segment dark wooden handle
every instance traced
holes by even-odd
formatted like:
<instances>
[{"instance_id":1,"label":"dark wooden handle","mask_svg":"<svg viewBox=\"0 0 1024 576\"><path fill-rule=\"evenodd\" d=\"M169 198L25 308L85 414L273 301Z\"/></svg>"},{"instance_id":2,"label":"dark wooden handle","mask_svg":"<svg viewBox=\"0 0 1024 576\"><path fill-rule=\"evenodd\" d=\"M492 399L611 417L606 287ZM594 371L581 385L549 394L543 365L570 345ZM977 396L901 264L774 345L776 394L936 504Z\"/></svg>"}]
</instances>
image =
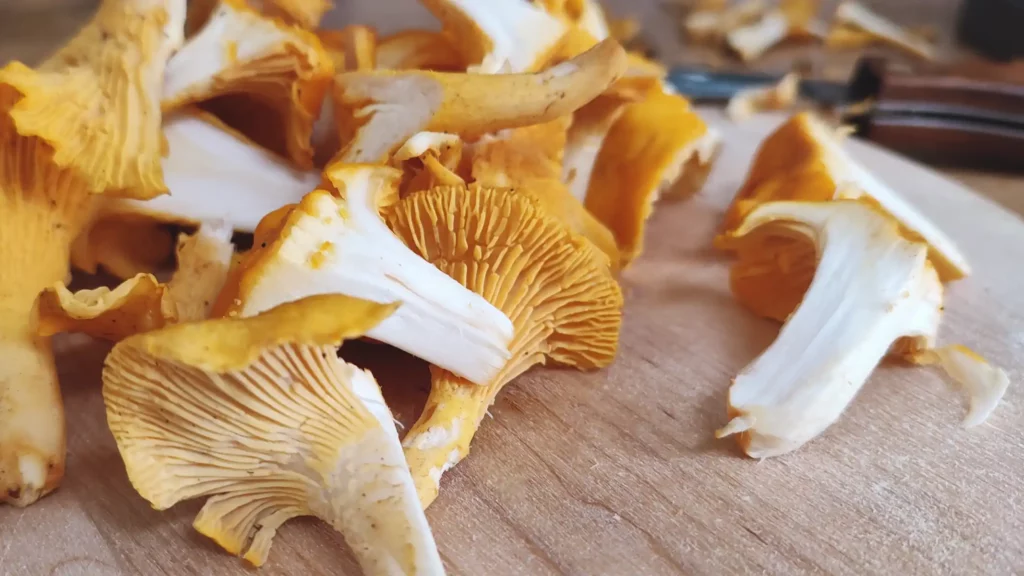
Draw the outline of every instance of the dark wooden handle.
<instances>
[{"instance_id":1,"label":"dark wooden handle","mask_svg":"<svg viewBox=\"0 0 1024 576\"><path fill-rule=\"evenodd\" d=\"M931 118L907 116L889 116L879 115L870 119L861 132L862 136L880 145L927 163L1005 171L1024 171L1024 131Z\"/></svg>"},{"instance_id":2,"label":"dark wooden handle","mask_svg":"<svg viewBox=\"0 0 1024 576\"><path fill-rule=\"evenodd\" d=\"M1024 124L1024 85L1020 85L950 76L939 76L899 74L889 74L883 78L876 102L880 109L919 107L941 110L946 109L995 117L1014 117Z\"/></svg>"}]
</instances>

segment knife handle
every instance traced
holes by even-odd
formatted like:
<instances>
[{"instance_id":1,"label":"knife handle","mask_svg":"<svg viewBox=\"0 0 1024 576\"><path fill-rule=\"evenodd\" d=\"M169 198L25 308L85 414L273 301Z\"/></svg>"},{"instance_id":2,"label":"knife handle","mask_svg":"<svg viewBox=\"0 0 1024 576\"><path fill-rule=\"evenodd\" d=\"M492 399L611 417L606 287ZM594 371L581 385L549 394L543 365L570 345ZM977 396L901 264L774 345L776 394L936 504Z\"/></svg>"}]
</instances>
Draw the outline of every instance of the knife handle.
<instances>
[{"instance_id":1,"label":"knife handle","mask_svg":"<svg viewBox=\"0 0 1024 576\"><path fill-rule=\"evenodd\" d=\"M851 95L854 101L871 98L873 104L866 113L853 119L860 135L882 145L929 162L987 168L1024 170L1024 86L988 80L935 74L913 74L891 72L881 59L871 58L860 61L851 86Z\"/></svg>"}]
</instances>

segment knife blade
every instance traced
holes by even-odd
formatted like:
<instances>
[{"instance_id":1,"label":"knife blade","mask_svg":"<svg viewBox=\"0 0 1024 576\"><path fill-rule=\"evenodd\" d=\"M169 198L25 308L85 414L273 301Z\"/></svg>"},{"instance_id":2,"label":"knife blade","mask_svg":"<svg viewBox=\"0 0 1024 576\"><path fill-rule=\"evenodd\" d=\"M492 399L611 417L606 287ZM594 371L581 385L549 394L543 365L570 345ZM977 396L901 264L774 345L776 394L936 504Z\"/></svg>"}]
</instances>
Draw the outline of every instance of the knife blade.
<instances>
[{"instance_id":1,"label":"knife blade","mask_svg":"<svg viewBox=\"0 0 1024 576\"><path fill-rule=\"evenodd\" d=\"M848 82L840 82L818 79L801 79L799 86L800 96L804 99L839 111L844 122L853 126L857 135L919 159L942 164L1024 171L1024 85L933 73L917 74L894 72L883 58L862 58ZM682 94L699 103L722 103L744 89L773 85L781 79L780 74L715 72L700 69L675 68L668 74L668 81Z\"/></svg>"}]
</instances>

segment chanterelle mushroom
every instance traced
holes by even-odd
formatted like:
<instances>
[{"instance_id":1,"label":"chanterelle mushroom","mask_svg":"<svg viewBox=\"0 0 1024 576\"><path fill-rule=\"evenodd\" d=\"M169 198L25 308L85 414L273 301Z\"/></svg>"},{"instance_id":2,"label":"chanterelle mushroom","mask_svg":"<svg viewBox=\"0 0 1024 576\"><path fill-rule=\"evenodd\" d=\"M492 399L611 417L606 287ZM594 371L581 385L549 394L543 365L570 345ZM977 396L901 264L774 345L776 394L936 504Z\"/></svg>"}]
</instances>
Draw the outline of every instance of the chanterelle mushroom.
<instances>
[{"instance_id":1,"label":"chanterelle mushroom","mask_svg":"<svg viewBox=\"0 0 1024 576\"><path fill-rule=\"evenodd\" d=\"M685 98L656 90L641 101L627 104L604 137L591 172L584 201L586 208L612 231L618 244L623 267L641 253L645 224L660 194L678 182L693 182L684 178L684 169L706 172L718 143L718 134L710 130ZM689 164L693 158L697 163Z\"/></svg>"},{"instance_id":2,"label":"chanterelle mushroom","mask_svg":"<svg viewBox=\"0 0 1024 576\"><path fill-rule=\"evenodd\" d=\"M818 269L795 311L789 317L775 342L734 380L729 392L730 423L717 433L721 436L739 433L739 444L750 457L763 458L791 452L821 433L839 417L881 360L898 343L910 358L923 358L925 362L955 362L954 372L972 395L967 425L982 423L1008 387L1008 377L976 356L960 353L961 348L933 349L942 313L943 287L928 257L929 247L904 235L898 222L875 205L863 200L841 200L821 202L769 202L756 207L730 236L739 243L749 234L762 235L751 242L765 242L765 236L778 235L787 239L801 238L812 243Z\"/></svg>"},{"instance_id":3,"label":"chanterelle mushroom","mask_svg":"<svg viewBox=\"0 0 1024 576\"><path fill-rule=\"evenodd\" d=\"M383 69L394 69L398 70L413 69L446 71L453 72L463 70L467 67L461 55L455 48L452 41L442 33L424 30L405 30L380 39L377 44L376 67Z\"/></svg>"},{"instance_id":4,"label":"chanterelle mushroom","mask_svg":"<svg viewBox=\"0 0 1024 576\"><path fill-rule=\"evenodd\" d=\"M0 246L0 327L0 415L0 501L26 506L57 487L64 470L64 419L49 339L37 336L36 297L41 290L67 277L70 246L91 213L91 193L116 193L146 198L165 191L160 169L161 142L159 97L166 58L181 42L185 8L183 0L105 0L92 20L61 50L35 70L14 61L0 70L0 212L5 220L0 229L4 241Z\"/></svg>"},{"instance_id":5,"label":"chanterelle mushroom","mask_svg":"<svg viewBox=\"0 0 1024 576\"><path fill-rule=\"evenodd\" d=\"M355 119L359 122L351 139L338 156L338 161L350 163L381 163L411 136L422 131L480 134L546 122L570 113L598 95L624 71L626 64L625 51L616 43L610 40L601 43L575 58L536 74L476 74L381 70L369 72L348 72L337 76L335 86L336 117L341 131Z\"/></svg>"},{"instance_id":6,"label":"chanterelle mushroom","mask_svg":"<svg viewBox=\"0 0 1024 576\"><path fill-rule=\"evenodd\" d=\"M379 214L380 205L397 200L399 171L390 167L366 165L331 166L324 174L338 191L337 196L323 189L308 194L283 220L276 231L246 258L234 303L228 314L247 316L308 295L338 293L383 303L402 302L402 306L395 314L369 330L367 335L480 383L489 382L507 361L514 327L508 317L482 297L460 285L410 250L390 231Z\"/></svg>"},{"instance_id":7,"label":"chanterelle mushroom","mask_svg":"<svg viewBox=\"0 0 1024 576\"><path fill-rule=\"evenodd\" d=\"M193 225L206 221L226 220L236 231L252 232L264 215L285 205L296 203L320 181L320 171L300 170L220 123L211 115L203 113L185 113L168 118L164 124L164 133L168 143L168 155L163 160L163 168L169 194L144 201L115 199L104 203L101 210L105 218L131 215L156 221Z\"/></svg>"},{"instance_id":8,"label":"chanterelle mushroom","mask_svg":"<svg viewBox=\"0 0 1024 576\"><path fill-rule=\"evenodd\" d=\"M405 453L424 507L437 497L441 475L467 455L471 441L487 409L505 385L532 366L549 361L586 370L610 364L616 352L621 321L622 294L605 260L596 254L596 248L582 236L571 233L565 225L531 197L473 185L467 187L441 187L408 196L388 211L388 224L414 251L468 288L480 294L508 315L516 329L510 348L512 355L499 374L480 386L436 367L432 367L432 386L423 413L404 439Z\"/></svg>"},{"instance_id":9,"label":"chanterelle mushroom","mask_svg":"<svg viewBox=\"0 0 1024 576\"><path fill-rule=\"evenodd\" d=\"M512 73L534 72L546 65L568 30L568 25L528 0L420 0L442 23L444 32L473 71L492 73L502 70Z\"/></svg>"},{"instance_id":10,"label":"chanterelle mushroom","mask_svg":"<svg viewBox=\"0 0 1024 576\"><path fill-rule=\"evenodd\" d=\"M808 37L823 38L827 33L827 27L816 18L819 7L819 0L782 0L777 8L768 12L755 23L728 31L726 38L727 43L745 62L754 60L784 40L791 38L804 38Z\"/></svg>"},{"instance_id":11,"label":"chanterelle mushroom","mask_svg":"<svg viewBox=\"0 0 1024 576\"><path fill-rule=\"evenodd\" d=\"M103 374L103 392L108 422L134 488L157 509L165 509L186 499L209 497L193 523L197 530L257 566L265 563L275 531L287 520L302 515L318 516L342 533L367 575L442 575L443 567L405 462L392 417L371 374L337 359L337 345L344 339L360 336L387 316L395 307L335 295L313 297L277 307L252 318L214 320L177 325L131 337L118 344L107 358Z\"/></svg>"},{"instance_id":12,"label":"chanterelle mushroom","mask_svg":"<svg viewBox=\"0 0 1024 576\"><path fill-rule=\"evenodd\" d=\"M257 105L264 111L255 118L243 118L244 126L236 126L262 145L286 154L302 168L312 167L313 153L311 142L313 127L334 73L332 61L314 33L260 14L243 0L221 0L207 23L168 62L162 98L165 112L187 105L227 96L230 101L215 108L234 118L242 114L230 114L233 109L250 114Z\"/></svg>"},{"instance_id":13,"label":"chanterelle mushroom","mask_svg":"<svg viewBox=\"0 0 1024 576\"><path fill-rule=\"evenodd\" d=\"M735 252L739 256L731 271L731 289L740 302L758 314L786 323L777 341L736 379L730 394L730 423L721 434L744 432L739 441L749 455L761 457L792 451L824 430L841 414L886 352L920 363L938 363L970 392L973 406L966 423L975 424L984 419L1001 397L1007 383L1005 373L959 347L933 348L941 315L943 291L941 282L960 278L968 272L966 261L950 239L906 201L852 160L842 148L833 131L811 115L799 113L763 142L744 184L727 213L719 246Z\"/></svg>"}]
</instances>

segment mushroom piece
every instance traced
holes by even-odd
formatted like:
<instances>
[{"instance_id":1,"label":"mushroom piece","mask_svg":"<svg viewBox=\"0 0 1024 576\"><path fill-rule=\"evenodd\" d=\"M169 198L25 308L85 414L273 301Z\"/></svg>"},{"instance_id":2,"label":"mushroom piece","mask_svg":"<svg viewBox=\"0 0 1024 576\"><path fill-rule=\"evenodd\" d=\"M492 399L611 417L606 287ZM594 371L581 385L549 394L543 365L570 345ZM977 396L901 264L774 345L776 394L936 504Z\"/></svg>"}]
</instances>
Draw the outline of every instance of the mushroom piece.
<instances>
[{"instance_id":1,"label":"mushroom piece","mask_svg":"<svg viewBox=\"0 0 1024 576\"><path fill-rule=\"evenodd\" d=\"M400 192L401 196L428 189L438 185L454 185L465 184L465 180L457 173L463 158L463 142L458 135L438 132L419 132L404 143L391 157L390 164L397 168L402 168L406 174Z\"/></svg>"},{"instance_id":2,"label":"mushroom piece","mask_svg":"<svg viewBox=\"0 0 1024 576\"><path fill-rule=\"evenodd\" d=\"M918 239L930 247L930 257L942 281L956 280L969 274L970 267L962 253L946 234L891 188L858 163L843 149L840 139L833 130L813 114L800 112L781 125L762 143L745 181L727 212L723 224L723 231L733 230L754 207L767 201L788 200L820 201L869 197Z\"/></svg>"},{"instance_id":3,"label":"mushroom piece","mask_svg":"<svg viewBox=\"0 0 1024 576\"><path fill-rule=\"evenodd\" d=\"M585 200L598 154L611 128L619 117L630 100L612 95L608 96L602 95L575 112L568 132L563 162L563 171L562 178L573 196L581 202Z\"/></svg>"},{"instance_id":4,"label":"mushroom piece","mask_svg":"<svg viewBox=\"0 0 1024 576\"><path fill-rule=\"evenodd\" d=\"M533 198L503 190L472 185L468 187L441 187L404 198L387 212L388 224L414 251L471 290L478 293L507 314L516 328L510 348L512 354L499 373L481 387L436 366L431 368L432 387L423 412L403 440L407 459L424 508L437 497L441 475L468 455L470 443L487 410L505 385L534 365L552 362L581 369L593 369L608 365L616 355L623 302L621 291L604 259L587 239L572 232Z\"/></svg>"},{"instance_id":5,"label":"mushroom piece","mask_svg":"<svg viewBox=\"0 0 1024 576\"><path fill-rule=\"evenodd\" d=\"M181 48L168 62L163 91L163 110L170 111L192 104L201 103L263 146L288 157L303 169L313 166L312 130L334 73L332 60L314 33L260 14L243 0L221 0L207 24Z\"/></svg>"},{"instance_id":6,"label":"mushroom piece","mask_svg":"<svg viewBox=\"0 0 1024 576\"><path fill-rule=\"evenodd\" d=\"M379 69L408 70L430 70L454 72L465 70L467 65L448 37L441 33L427 30L405 30L380 39L377 46L376 64Z\"/></svg>"},{"instance_id":7,"label":"mushroom piece","mask_svg":"<svg viewBox=\"0 0 1024 576\"><path fill-rule=\"evenodd\" d=\"M936 55L935 45L924 37L904 29L858 2L843 0L838 6L835 13L833 24L833 30L837 27L848 28L866 33L879 41L907 52L925 60L934 60ZM839 40L833 38L832 45L838 44Z\"/></svg>"},{"instance_id":8,"label":"mushroom piece","mask_svg":"<svg viewBox=\"0 0 1024 576\"><path fill-rule=\"evenodd\" d=\"M470 147L470 172L473 181L483 187L508 189L510 193L526 195L534 199L549 213L557 217L575 233L583 235L594 244L607 259L608 265L617 271L619 263L619 251L612 233L586 209L561 180L564 154L570 117L566 116L547 123L508 130L482 138Z\"/></svg>"},{"instance_id":9,"label":"mushroom piece","mask_svg":"<svg viewBox=\"0 0 1024 576\"><path fill-rule=\"evenodd\" d=\"M778 83L769 86L750 88L740 91L730 99L726 108L726 114L733 122L741 122L763 111L783 110L794 106L799 96L800 76L795 73L788 73Z\"/></svg>"},{"instance_id":10,"label":"mushroom piece","mask_svg":"<svg viewBox=\"0 0 1024 576\"><path fill-rule=\"evenodd\" d=\"M443 31L472 71L492 73L506 66L509 73L524 73L537 71L548 63L568 29L566 23L548 13L544 8L526 0L420 0L441 22Z\"/></svg>"},{"instance_id":11,"label":"mushroom piece","mask_svg":"<svg viewBox=\"0 0 1024 576\"><path fill-rule=\"evenodd\" d=\"M726 35L726 43L745 61L752 61L760 57L771 48L788 39L815 38L824 38L827 34L827 26L816 18L819 6L819 0L782 0L777 8L768 12L755 23L730 30Z\"/></svg>"},{"instance_id":12,"label":"mushroom piece","mask_svg":"<svg viewBox=\"0 0 1024 576\"><path fill-rule=\"evenodd\" d=\"M39 299L39 334L45 337L64 332L82 332L98 338L117 341L138 333L156 329L178 322L200 321L208 318L216 298L224 287L234 251L231 242L231 228L222 222L203 223L195 234L181 236L177 248L177 269L167 284L160 283L152 274L138 274L113 289L103 287L72 292L61 282L41 293Z\"/></svg>"},{"instance_id":13,"label":"mushroom piece","mask_svg":"<svg viewBox=\"0 0 1024 576\"><path fill-rule=\"evenodd\" d=\"M403 143L418 132L429 131L476 135L546 122L570 113L595 97L623 73L626 59L624 50L613 41L605 41L575 58L535 74L502 74L496 75L384 70L342 73L336 79L334 99L340 132L355 119L356 129L352 137L336 159L348 163L382 163Z\"/></svg>"},{"instance_id":14,"label":"mushroom piece","mask_svg":"<svg viewBox=\"0 0 1024 576\"><path fill-rule=\"evenodd\" d=\"M742 0L730 7L718 2L703 3L687 15L683 22L683 28L687 35L687 40L696 43L716 43L725 38L727 34L736 29L754 22L760 19L768 9L764 0Z\"/></svg>"},{"instance_id":15,"label":"mushroom piece","mask_svg":"<svg viewBox=\"0 0 1024 576\"><path fill-rule=\"evenodd\" d=\"M0 70L0 82L16 91L21 96L7 111L20 135L37 137L53 148L53 162L59 168L74 168L85 181L91 193L115 192L119 195L140 198L149 198L166 192L160 164L163 147L159 98L167 59L183 42L184 0L104 0L91 20L64 46L34 70L15 60Z\"/></svg>"},{"instance_id":16,"label":"mushroom piece","mask_svg":"<svg viewBox=\"0 0 1024 576\"><path fill-rule=\"evenodd\" d=\"M299 169L226 126L209 113L190 113L173 115L164 122L164 133L168 146L168 154L163 160L163 170L170 193L147 201L114 199L104 203L100 210L104 218L143 218L150 221L195 225L205 221L226 221L235 231L252 232L264 215L285 205L296 203L320 182L320 171Z\"/></svg>"},{"instance_id":17,"label":"mushroom piece","mask_svg":"<svg viewBox=\"0 0 1024 576\"><path fill-rule=\"evenodd\" d=\"M773 201L757 205L729 235L731 242L759 244L776 235L790 242L807 242L818 270L773 344L735 378L729 392L729 423L716 434L721 437L736 433L744 453L755 458L776 456L795 450L821 433L840 416L884 356L892 350L923 362L950 362L952 374L963 380L972 396L967 424L981 423L998 403L1009 383L1005 374L972 353L962 353L962 347L934 350L933 346L942 315L943 287L929 257L929 246L905 232L900 223L867 199L817 202Z\"/></svg>"},{"instance_id":18,"label":"mushroom piece","mask_svg":"<svg viewBox=\"0 0 1024 576\"><path fill-rule=\"evenodd\" d=\"M709 165L718 141L717 133L710 130L684 97L656 91L642 101L627 104L605 137L594 164L584 202L587 209L612 232L616 240L624 268L642 252L645 223L661 193L681 181L692 185L694 181L682 178L684 168L696 157L699 164Z\"/></svg>"},{"instance_id":19,"label":"mushroom piece","mask_svg":"<svg viewBox=\"0 0 1024 576\"><path fill-rule=\"evenodd\" d=\"M0 250L0 324L4 329L0 341L0 414L0 501L25 507L56 488L63 476L65 453L64 420L50 340L37 335L36 299L40 291L67 278L70 247L92 213L92 193L116 193L146 198L164 191L159 161L161 148L159 94L165 59L182 41L185 1L104 1L91 21L65 46L35 70L13 61L0 70L0 213L6 221L0 228L5 239Z\"/></svg>"},{"instance_id":20,"label":"mushroom piece","mask_svg":"<svg viewBox=\"0 0 1024 576\"><path fill-rule=\"evenodd\" d=\"M421 510L391 415L371 374L337 359L337 347L342 340L359 336L388 316L395 307L335 295L313 297L279 306L252 318L221 319L175 325L131 337L117 344L106 360L103 375L103 392L108 422L134 488L157 509L164 510L183 500L208 497L192 526L227 550L258 566L266 562L274 533L286 520L305 515L320 517L343 535L367 575L442 575L444 570L425 516Z\"/></svg>"},{"instance_id":21,"label":"mushroom piece","mask_svg":"<svg viewBox=\"0 0 1024 576\"><path fill-rule=\"evenodd\" d=\"M227 314L247 317L277 305L311 295L338 293L382 303L399 302L403 305L393 316L368 331L368 337L387 343L434 364L438 364L473 381L483 383L490 381L507 361L514 328L508 317L481 297L460 285L410 250L387 227L378 211L397 200L400 171L389 167L368 165L342 165L329 167L325 174L338 194L320 188L308 195L275 226L268 225L257 246L244 260L238 290Z\"/></svg>"}]
</instances>

